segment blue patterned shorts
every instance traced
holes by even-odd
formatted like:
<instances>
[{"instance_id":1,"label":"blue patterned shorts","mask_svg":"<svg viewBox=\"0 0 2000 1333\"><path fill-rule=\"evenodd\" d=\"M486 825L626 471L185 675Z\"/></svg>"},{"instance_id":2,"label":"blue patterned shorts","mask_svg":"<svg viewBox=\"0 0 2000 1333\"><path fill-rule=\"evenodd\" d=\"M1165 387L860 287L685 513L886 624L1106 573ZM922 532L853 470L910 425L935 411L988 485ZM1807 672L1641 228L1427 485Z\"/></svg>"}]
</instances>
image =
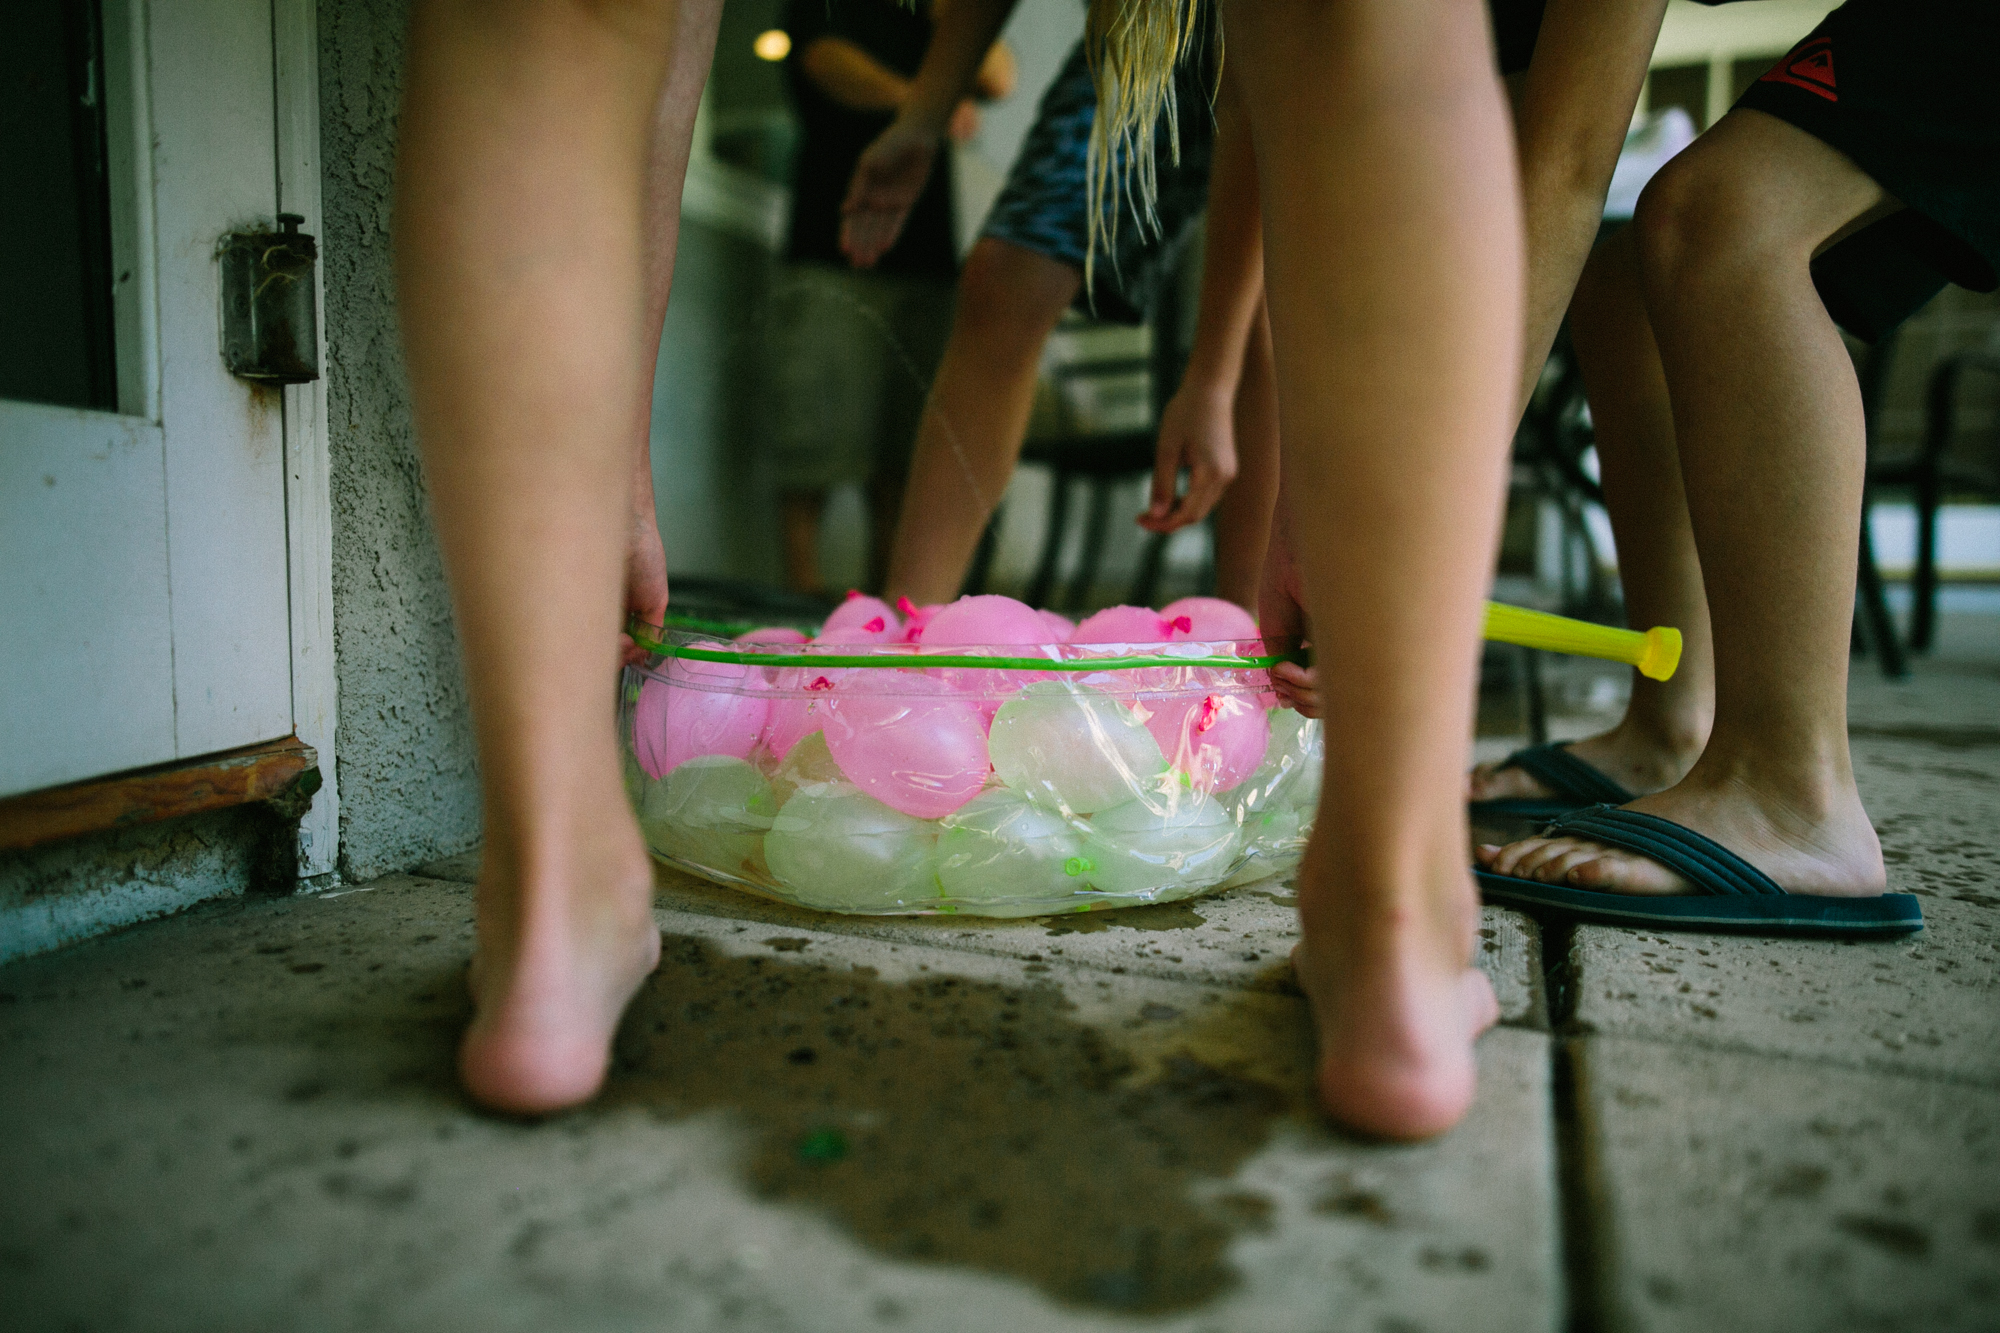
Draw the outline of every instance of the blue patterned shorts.
<instances>
[{"instance_id":1,"label":"blue patterned shorts","mask_svg":"<svg viewBox=\"0 0 2000 1333\"><path fill-rule=\"evenodd\" d=\"M1212 108L1213 64L1197 58L1184 63L1176 76L1181 160L1176 164L1164 125L1156 138L1157 228L1148 224L1122 201L1114 239L1094 264L1094 291L1081 294L1076 305L1100 318L1139 323L1145 318L1188 233L1190 224L1205 209L1214 129ZM1038 114L981 233L1083 269L1088 242L1087 155L1096 109L1095 89L1081 42L1042 98Z\"/></svg>"}]
</instances>

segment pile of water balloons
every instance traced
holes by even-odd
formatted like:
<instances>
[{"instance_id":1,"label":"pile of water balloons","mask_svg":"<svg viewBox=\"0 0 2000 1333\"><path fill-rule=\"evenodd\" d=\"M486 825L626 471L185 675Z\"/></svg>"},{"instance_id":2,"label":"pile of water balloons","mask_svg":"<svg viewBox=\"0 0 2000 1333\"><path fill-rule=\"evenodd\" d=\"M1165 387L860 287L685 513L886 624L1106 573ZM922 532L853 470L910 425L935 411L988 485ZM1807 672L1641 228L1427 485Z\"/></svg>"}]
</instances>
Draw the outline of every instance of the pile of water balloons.
<instances>
[{"instance_id":1,"label":"pile of water balloons","mask_svg":"<svg viewBox=\"0 0 2000 1333\"><path fill-rule=\"evenodd\" d=\"M871 913L955 912L1006 917L1166 900L1286 872L1298 864L1318 801L1322 752L1318 725L1278 706L1264 671L1203 664L1262 652L1253 618L1231 602L1190 597L1157 611L1121 605L1077 623L998 595L921 608L852 594L813 638L793 629L759 629L731 641L678 635L676 642L744 660L667 656L655 665L628 668L622 724L634 801L651 850L706 876L828 910ZM1082 671L1032 670L1023 661L1108 661ZM1009 658L991 669L962 659Z\"/></svg>"}]
</instances>

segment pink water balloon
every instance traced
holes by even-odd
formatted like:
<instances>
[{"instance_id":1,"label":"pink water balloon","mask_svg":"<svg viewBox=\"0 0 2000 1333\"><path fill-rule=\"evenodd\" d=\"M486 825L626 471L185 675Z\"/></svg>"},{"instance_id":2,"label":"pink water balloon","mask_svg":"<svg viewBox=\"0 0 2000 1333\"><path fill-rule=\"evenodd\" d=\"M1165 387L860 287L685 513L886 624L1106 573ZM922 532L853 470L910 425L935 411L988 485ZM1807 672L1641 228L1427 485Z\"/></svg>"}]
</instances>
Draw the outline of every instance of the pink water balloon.
<instances>
[{"instance_id":1,"label":"pink water balloon","mask_svg":"<svg viewBox=\"0 0 2000 1333\"><path fill-rule=\"evenodd\" d=\"M760 644L784 647L810 642L810 636L792 627L776 626L754 629L736 637L735 642L741 644ZM766 686L775 685L779 675L779 668L761 666L756 668Z\"/></svg>"},{"instance_id":2,"label":"pink water balloon","mask_svg":"<svg viewBox=\"0 0 2000 1333\"><path fill-rule=\"evenodd\" d=\"M1051 610L1041 609L1036 612L1043 622L1049 633L1048 643L1068 643L1077 628L1075 622Z\"/></svg>"},{"instance_id":3,"label":"pink water balloon","mask_svg":"<svg viewBox=\"0 0 2000 1333\"><path fill-rule=\"evenodd\" d=\"M1190 700L1167 699L1143 701L1151 714L1144 720L1171 766L1185 774L1195 790L1212 793L1229 791L1250 777L1263 762L1271 738L1267 713L1254 696L1231 693L1209 693Z\"/></svg>"},{"instance_id":4,"label":"pink water balloon","mask_svg":"<svg viewBox=\"0 0 2000 1333\"><path fill-rule=\"evenodd\" d=\"M1178 625L1149 608L1123 605L1100 610L1078 625L1070 641L1075 644L1143 645L1170 641ZM1092 684L1126 704L1146 720L1157 706L1149 699L1142 701L1140 695L1173 690L1177 685L1178 668L1121 669L1106 679L1090 678Z\"/></svg>"},{"instance_id":5,"label":"pink water balloon","mask_svg":"<svg viewBox=\"0 0 2000 1333\"><path fill-rule=\"evenodd\" d=\"M835 688L867 669L823 667L778 668L772 672L773 695L762 735L763 748L780 763L800 740L823 727ZM881 642L872 632L860 627L828 630L812 641L815 646L864 648Z\"/></svg>"},{"instance_id":6,"label":"pink water balloon","mask_svg":"<svg viewBox=\"0 0 2000 1333\"><path fill-rule=\"evenodd\" d=\"M1169 641L1177 627L1172 621L1149 608L1121 605L1099 611L1077 625L1069 641L1080 644L1152 643Z\"/></svg>"},{"instance_id":7,"label":"pink water balloon","mask_svg":"<svg viewBox=\"0 0 2000 1333\"><path fill-rule=\"evenodd\" d=\"M929 620L944 608L941 604L916 605L906 595L897 599L896 610L903 616L904 624L900 638L902 642L916 643L921 641Z\"/></svg>"},{"instance_id":8,"label":"pink water balloon","mask_svg":"<svg viewBox=\"0 0 2000 1333\"><path fill-rule=\"evenodd\" d=\"M828 674L789 669L781 673L777 685L778 693L769 700L767 720L762 736L762 745L775 762L782 762L797 744L807 736L822 729L835 683Z\"/></svg>"},{"instance_id":9,"label":"pink water balloon","mask_svg":"<svg viewBox=\"0 0 2000 1333\"><path fill-rule=\"evenodd\" d=\"M830 628L824 630L812 640L813 645L837 647L862 647L885 642L880 633L863 626Z\"/></svg>"},{"instance_id":10,"label":"pink water balloon","mask_svg":"<svg viewBox=\"0 0 2000 1333\"><path fill-rule=\"evenodd\" d=\"M876 691L842 690L827 713L824 733L829 750L847 778L882 804L917 818L939 818L962 807L985 786L991 766L987 748L986 721L980 710L943 682L909 672L882 673L895 677Z\"/></svg>"},{"instance_id":11,"label":"pink water balloon","mask_svg":"<svg viewBox=\"0 0 2000 1333\"><path fill-rule=\"evenodd\" d=\"M1005 645L1040 645L1047 641L1048 628L1038 612L1013 598L990 594L964 597L941 608L925 624L921 641L927 647Z\"/></svg>"},{"instance_id":12,"label":"pink water balloon","mask_svg":"<svg viewBox=\"0 0 2000 1333\"><path fill-rule=\"evenodd\" d=\"M809 642L811 637L799 629L782 626L773 626L754 629L738 636L734 641L739 643L791 645Z\"/></svg>"},{"instance_id":13,"label":"pink water balloon","mask_svg":"<svg viewBox=\"0 0 2000 1333\"><path fill-rule=\"evenodd\" d=\"M998 595L966 596L936 611L924 628L922 644L928 651L975 650L993 647L1039 647L1047 643L1047 627L1040 614L1016 599ZM1029 681L1040 678L1040 673L1002 670L942 669L936 675L978 708L989 723L1001 703Z\"/></svg>"},{"instance_id":14,"label":"pink water balloon","mask_svg":"<svg viewBox=\"0 0 2000 1333\"><path fill-rule=\"evenodd\" d=\"M1171 623L1188 622L1186 630L1175 628L1173 640L1211 643L1253 640L1260 637L1255 617L1241 607L1224 599L1197 596L1179 599L1162 609L1160 616Z\"/></svg>"},{"instance_id":15,"label":"pink water balloon","mask_svg":"<svg viewBox=\"0 0 2000 1333\"><path fill-rule=\"evenodd\" d=\"M642 685L633 715L634 749L643 770L653 779L661 779L682 763L697 756L720 755L747 760L769 725L770 700L753 687L750 668L735 665L677 660L670 663L664 680L650 675Z\"/></svg>"},{"instance_id":16,"label":"pink water balloon","mask_svg":"<svg viewBox=\"0 0 2000 1333\"><path fill-rule=\"evenodd\" d=\"M821 638L828 632L855 629L863 631L876 641L893 641L900 638L903 631L903 622L894 609L881 599L850 591L845 601L827 619L822 628Z\"/></svg>"}]
</instances>

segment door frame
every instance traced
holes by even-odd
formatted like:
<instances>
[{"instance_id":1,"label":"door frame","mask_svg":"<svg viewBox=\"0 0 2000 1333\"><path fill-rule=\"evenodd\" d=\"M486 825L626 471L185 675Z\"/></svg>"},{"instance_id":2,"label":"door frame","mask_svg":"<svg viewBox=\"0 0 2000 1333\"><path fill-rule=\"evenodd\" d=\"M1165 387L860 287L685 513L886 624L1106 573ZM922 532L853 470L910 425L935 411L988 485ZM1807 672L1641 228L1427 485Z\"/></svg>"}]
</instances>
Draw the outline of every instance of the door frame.
<instances>
[{"instance_id":1,"label":"door frame","mask_svg":"<svg viewBox=\"0 0 2000 1333\"><path fill-rule=\"evenodd\" d=\"M329 888L336 880L339 838L339 796L335 744L337 701L332 578L332 526L326 384L325 240L320 147L317 0L271 0L279 209L304 216L303 230L321 239L322 258L316 267L320 379L284 389L283 431L286 481L285 498L290 599L293 718L297 737L316 751L323 784L298 829L298 864L302 887Z\"/></svg>"},{"instance_id":2,"label":"door frame","mask_svg":"<svg viewBox=\"0 0 2000 1333\"><path fill-rule=\"evenodd\" d=\"M319 888L337 868L339 831L329 472L325 382L248 392L199 356L219 323L208 220L189 226L188 199L220 185L224 224L271 226L273 212L301 213L309 234L322 233L316 0L234 0L208 37L234 49L236 83L228 90L195 90L183 64L163 85L158 64L202 49L189 27L158 21L177 12L170 0L106 0L107 40L98 88L111 107L107 152L116 184L111 195L119 375L117 409L105 412L7 400L0 409L25 444L51 436L46 472L36 453L18 451L8 479L36 474L44 484L1 495L23 526L0 530L0 547L26 571L60 543L59 576L82 560L92 587L125 586L149 570L161 586L83 620L45 587L27 586L16 633L48 639L69 689L41 702L51 718L88 707L109 720L63 764L14 765L8 801L118 783L142 770L197 767L249 747L315 750L323 785L298 829L298 876ZM213 632L243 601L230 579L239 569L259 628L253 640ZM203 531L241 532L254 527L254 550L204 542ZM118 693L115 683L158 679L154 694ZM176 520L194 535L184 552L169 539ZM44 682L29 662L23 685L29 696ZM62 737L34 735L23 743L62 749ZM207 122L204 95L221 106L223 119ZM323 268L314 266L319 309L325 310ZM184 560L194 593L176 587ZM162 149L162 118L176 128ZM215 154L255 152L243 162ZM324 326L315 332L325 366ZM16 698L33 719L35 700Z\"/></svg>"}]
</instances>

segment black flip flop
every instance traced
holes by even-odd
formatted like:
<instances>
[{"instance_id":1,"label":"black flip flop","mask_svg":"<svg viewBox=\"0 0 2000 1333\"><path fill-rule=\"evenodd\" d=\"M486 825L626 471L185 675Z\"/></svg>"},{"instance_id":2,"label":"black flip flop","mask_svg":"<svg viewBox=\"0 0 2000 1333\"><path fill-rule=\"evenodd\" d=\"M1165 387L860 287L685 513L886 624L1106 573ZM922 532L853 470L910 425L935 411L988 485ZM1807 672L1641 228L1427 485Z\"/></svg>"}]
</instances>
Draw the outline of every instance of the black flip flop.
<instances>
[{"instance_id":1,"label":"black flip flop","mask_svg":"<svg viewBox=\"0 0 2000 1333\"><path fill-rule=\"evenodd\" d=\"M1732 851L1684 826L1641 812L1597 804L1554 820L1542 836L1572 836L1638 853L1668 867L1697 887L1693 895L1653 896L1620 894L1540 882L1474 868L1485 901L1502 905L1562 911L1584 919L1623 926L1774 935L1858 937L1904 935L1924 928L1918 900L1907 892L1843 898L1789 893Z\"/></svg>"},{"instance_id":2,"label":"black flip flop","mask_svg":"<svg viewBox=\"0 0 2000 1333\"><path fill-rule=\"evenodd\" d=\"M1518 767L1551 790L1551 796L1506 798L1468 802L1468 813L1475 818L1483 816L1527 820L1554 819L1583 807L1599 804L1618 806L1634 801L1638 797L1600 770L1571 753L1566 742L1528 746L1509 755L1495 771Z\"/></svg>"}]
</instances>

